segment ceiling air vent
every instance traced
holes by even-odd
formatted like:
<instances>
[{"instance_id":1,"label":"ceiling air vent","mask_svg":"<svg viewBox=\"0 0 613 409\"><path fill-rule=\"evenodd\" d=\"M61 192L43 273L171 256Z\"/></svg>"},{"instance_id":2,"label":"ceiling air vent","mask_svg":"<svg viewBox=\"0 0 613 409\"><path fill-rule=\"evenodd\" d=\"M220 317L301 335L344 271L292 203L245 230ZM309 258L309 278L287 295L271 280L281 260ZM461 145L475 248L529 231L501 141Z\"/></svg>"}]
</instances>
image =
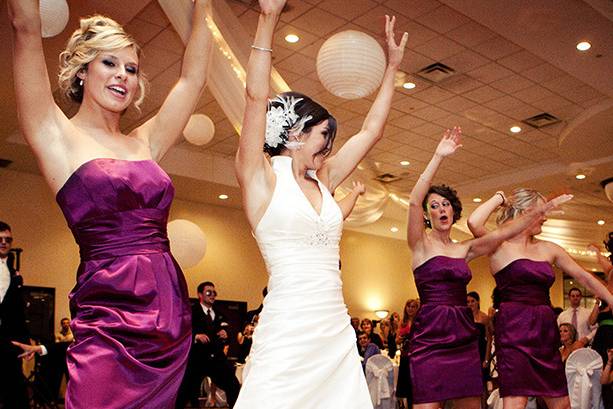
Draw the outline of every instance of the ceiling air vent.
<instances>
[{"instance_id":1,"label":"ceiling air vent","mask_svg":"<svg viewBox=\"0 0 613 409\"><path fill-rule=\"evenodd\" d=\"M0 168L7 168L13 161L11 160L0 158Z\"/></svg>"},{"instance_id":2,"label":"ceiling air vent","mask_svg":"<svg viewBox=\"0 0 613 409\"><path fill-rule=\"evenodd\" d=\"M420 70L416 75L428 81L435 83L439 83L455 74L455 70L439 62L436 62Z\"/></svg>"},{"instance_id":3,"label":"ceiling air vent","mask_svg":"<svg viewBox=\"0 0 613 409\"><path fill-rule=\"evenodd\" d=\"M548 113L541 113L521 121L535 128L541 128L555 124L561 121L560 119Z\"/></svg>"},{"instance_id":4,"label":"ceiling air vent","mask_svg":"<svg viewBox=\"0 0 613 409\"><path fill-rule=\"evenodd\" d=\"M391 183L397 181L401 179L399 176L389 173L384 173L375 177L375 181L376 180L383 183Z\"/></svg>"}]
</instances>

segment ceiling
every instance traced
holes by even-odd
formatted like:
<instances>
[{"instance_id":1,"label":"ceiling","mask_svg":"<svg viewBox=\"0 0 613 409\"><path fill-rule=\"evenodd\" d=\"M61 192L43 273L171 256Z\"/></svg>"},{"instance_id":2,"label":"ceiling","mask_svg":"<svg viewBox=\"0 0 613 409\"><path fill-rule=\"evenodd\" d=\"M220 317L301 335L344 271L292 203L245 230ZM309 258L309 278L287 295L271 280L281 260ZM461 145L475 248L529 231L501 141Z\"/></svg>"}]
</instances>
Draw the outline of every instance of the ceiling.
<instances>
[{"instance_id":1,"label":"ceiling","mask_svg":"<svg viewBox=\"0 0 613 409\"><path fill-rule=\"evenodd\" d=\"M316 73L316 56L321 45L331 34L350 29L363 31L382 41L384 14L397 15L397 30L410 33L402 70L417 87L411 90L398 87L383 139L370 152L355 176L367 181L371 186L406 197L434 150L444 129L459 124L465 135L462 149L444 162L435 179L456 187L465 205L465 216L474 208L473 197L487 198L497 190L509 191L518 186L533 187L547 194L569 192L576 195L563 214L548 222L544 236L578 252L589 242L600 242L613 225L613 208L598 183L613 174L613 3L606 0L560 0L554 3L544 0L506 2L503 8L492 2L472 0L289 0L275 36L273 65L291 89L307 94L326 106L340 122L336 148L358 131L374 97L348 101L331 95L321 84ZM126 131L138 125L155 112L179 74L183 45L157 0L111 1L71 0L71 19L66 30L55 38L44 40L50 78L57 78L57 56L79 16L100 12L119 20L144 48L142 67L152 85L141 112L128 111L121 122ZM176 181L178 198L222 205L241 206L231 164L239 136L212 93L206 90L196 111L206 114L215 122L216 133L212 142L202 147L183 142L174 148L162 163ZM18 133L11 74L11 48L0 48L0 70L6 73L0 87L0 158L12 160L11 169L38 173L35 161ZM224 19L235 21L234 50L238 55L247 55L258 17L257 0L215 0L214 6L224 5L232 14ZM403 207L391 200L379 221L354 229L402 239L406 213ZM420 78L415 73L437 61L455 69L455 74L437 85ZM559 123L539 129L520 123L524 119L545 112L559 118ZM0 7L0 37L8 45L10 34L5 1ZM383 186L371 179L385 172L400 177L397 181ZM588 39L593 47L583 54L575 49L576 42ZM214 193L227 186L233 197L224 203ZM297 34L301 40L293 45L283 40L286 34ZM75 107L56 98L69 115L75 112ZM514 135L508 129L519 124L524 130ZM583 181L574 178L578 172L588 175ZM392 225L401 228L396 234L389 230ZM410 166L400 166L402 160L410 160ZM596 224L598 219L606 220L604 227ZM458 238L464 226L460 223Z\"/></svg>"}]
</instances>

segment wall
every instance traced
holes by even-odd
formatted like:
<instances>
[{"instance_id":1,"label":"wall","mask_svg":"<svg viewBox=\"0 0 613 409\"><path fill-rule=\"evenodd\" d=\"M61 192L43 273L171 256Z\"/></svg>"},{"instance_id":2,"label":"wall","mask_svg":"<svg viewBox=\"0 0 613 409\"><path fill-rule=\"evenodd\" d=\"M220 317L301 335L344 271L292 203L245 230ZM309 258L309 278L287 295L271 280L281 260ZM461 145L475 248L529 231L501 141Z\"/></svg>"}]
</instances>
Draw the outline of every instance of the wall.
<instances>
[{"instance_id":1,"label":"wall","mask_svg":"<svg viewBox=\"0 0 613 409\"><path fill-rule=\"evenodd\" d=\"M2 202L0 209L0 219L12 225L16 247L24 248L21 269L26 285L56 287L56 328L61 317L69 315L67 295L75 283L75 274L78 263L78 248L51 193L40 176L2 169L0 173L0 195ZM207 237L207 254L198 265L185 271L191 297L195 295L195 288L200 281L209 280L215 282L221 299L249 301L249 308L256 308L261 300L261 289L266 285L267 277L261 256L241 210L175 199L171 213L171 219L182 218L195 222L203 229ZM374 318L374 309L384 309L400 312L406 299L418 297L410 270L411 256L405 241L345 230L341 246L342 271L345 299L351 315ZM471 262L473 278L468 288L480 292L482 299L482 310L487 311L494 282L485 257ZM562 305L562 282L559 278L551 291L554 305Z\"/></svg>"}]
</instances>

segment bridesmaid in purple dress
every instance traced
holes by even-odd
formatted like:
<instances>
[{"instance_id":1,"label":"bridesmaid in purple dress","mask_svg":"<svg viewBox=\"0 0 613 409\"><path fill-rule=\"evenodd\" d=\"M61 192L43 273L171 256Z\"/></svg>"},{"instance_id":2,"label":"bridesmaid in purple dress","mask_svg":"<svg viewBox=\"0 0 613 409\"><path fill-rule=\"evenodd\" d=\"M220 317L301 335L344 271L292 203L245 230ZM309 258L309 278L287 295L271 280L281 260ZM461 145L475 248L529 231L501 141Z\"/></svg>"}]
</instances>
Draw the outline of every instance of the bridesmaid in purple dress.
<instances>
[{"instance_id":1,"label":"bridesmaid in purple dress","mask_svg":"<svg viewBox=\"0 0 613 409\"><path fill-rule=\"evenodd\" d=\"M43 53L38 0L8 0L8 9L13 31L16 101L22 133L34 152L44 177L53 191L80 248L81 262L77 274L77 283L70 295L72 318L71 326L75 339L67 354L70 377L66 397L66 408L172 408L182 378L190 345L191 319L184 276L169 251L166 223L174 191L169 177L156 163L180 137L205 84L210 34L205 22L205 0L194 2L191 35L185 51L180 78L157 113L129 134L122 134L120 118L133 102L137 107L142 102L145 83L139 68L140 48L115 21L100 15L82 19L61 55L60 90L80 105L77 114L69 120L54 102Z\"/></svg>"},{"instance_id":2,"label":"bridesmaid in purple dress","mask_svg":"<svg viewBox=\"0 0 613 409\"><path fill-rule=\"evenodd\" d=\"M549 297L549 290L555 279L551 265L554 264L604 300L611 303L613 296L598 279L578 265L561 247L553 243L536 239L535 236L541 233L542 225L547 219L543 216L522 233L503 242L490 258L490 267L500 291L502 300L495 321L495 338L500 387L504 409L525 408L529 396L543 397L549 409L565 409L570 408L564 368L559 352L559 332ZM484 226L491 213L502 205L497 221L499 226L504 226L534 208L542 205L546 198L532 189L516 189L508 200L502 192L498 192L474 211L469 218L468 225L476 238L488 234Z\"/></svg>"},{"instance_id":3,"label":"bridesmaid in purple dress","mask_svg":"<svg viewBox=\"0 0 613 409\"><path fill-rule=\"evenodd\" d=\"M544 214L554 203L543 204L539 209L499 229L480 238L459 243L452 242L450 235L452 225L461 217L462 205L455 191L446 185L430 186L432 180L443 159L452 154L460 147L461 130L456 128L446 131L432 159L411 191L407 239L412 252L414 278L420 296L421 308L411 329L410 337L410 369L415 409L441 408L446 400L455 400L454 408L480 408L483 387L478 342L479 333L470 310L466 304L466 286L472 277L467 262L472 259L489 253L505 240L521 232ZM426 224L432 231L426 232Z\"/></svg>"}]
</instances>

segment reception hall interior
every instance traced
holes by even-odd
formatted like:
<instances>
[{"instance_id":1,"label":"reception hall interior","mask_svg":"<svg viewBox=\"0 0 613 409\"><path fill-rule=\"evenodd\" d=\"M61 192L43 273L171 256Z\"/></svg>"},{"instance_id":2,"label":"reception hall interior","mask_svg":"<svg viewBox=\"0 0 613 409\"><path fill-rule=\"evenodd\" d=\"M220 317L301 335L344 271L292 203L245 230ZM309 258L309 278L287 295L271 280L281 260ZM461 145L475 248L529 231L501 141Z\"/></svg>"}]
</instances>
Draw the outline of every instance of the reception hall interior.
<instances>
[{"instance_id":1,"label":"reception hall interior","mask_svg":"<svg viewBox=\"0 0 613 409\"><path fill-rule=\"evenodd\" d=\"M324 105L339 122L333 153L359 129L375 97L385 65L384 15L396 15L396 31L409 33L405 56L396 77L394 100L382 138L335 193L338 200L349 192L353 181L363 182L367 189L344 224L340 252L344 299L350 316L380 321L396 312L401 316L406 300L419 298L411 270L412 255L406 239L409 194L431 157L445 129L460 125L463 133L462 147L442 164L433 181L456 188L463 205L463 217L454 225L451 236L459 242L473 237L465 222L473 210L500 190L508 195L519 186L535 189L550 198L567 192L575 197L549 217L538 237L561 245L583 268L605 279L591 242L598 245L603 256L609 255L602 243L613 229L613 4L605 0L514 1L496 2L461 0L288 0L273 41L271 94L292 90L303 93ZM182 139L159 163L171 178L176 191L169 218L170 245L185 275L190 297L197 298L197 286L206 280L214 283L218 300L242 313L259 307L269 275L244 213L234 165L245 104L245 73L260 10L255 0L211 0L208 25L214 37L207 84ZM0 3L0 73L0 219L11 226L14 248L20 248L20 273L37 310L31 309L33 329L49 335L59 331L61 318L70 317L68 294L74 286L80 251L19 127L12 67L11 31L6 2ZM190 26L191 0L68 0L68 22L42 41L55 101L70 118L79 107L61 96L57 86L58 56L81 17L97 13L116 19L142 47L141 68L151 85L140 111L130 107L121 118L121 128L126 134L156 113L179 75ZM480 310L488 312L495 283L486 256L470 262L473 277L467 289L481 294ZM552 306L568 308L568 289L581 287L584 307L592 308L594 295L556 268L556 280L550 292ZM344 51L357 41L362 53L355 63L343 65ZM52 10L51 23L62 22L61 12ZM487 226L495 227L493 216Z\"/></svg>"}]
</instances>

